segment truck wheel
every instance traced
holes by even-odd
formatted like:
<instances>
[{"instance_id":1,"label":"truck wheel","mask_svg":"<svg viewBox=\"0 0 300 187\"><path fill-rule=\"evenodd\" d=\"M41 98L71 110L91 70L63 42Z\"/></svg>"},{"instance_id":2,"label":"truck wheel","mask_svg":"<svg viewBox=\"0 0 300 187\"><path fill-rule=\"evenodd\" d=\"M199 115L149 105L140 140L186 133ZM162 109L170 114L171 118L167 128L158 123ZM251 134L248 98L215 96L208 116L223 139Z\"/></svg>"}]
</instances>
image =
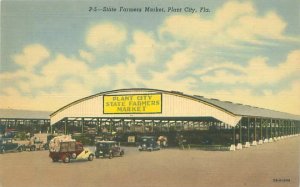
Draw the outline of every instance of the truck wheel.
<instances>
[{"instance_id":1,"label":"truck wheel","mask_svg":"<svg viewBox=\"0 0 300 187\"><path fill-rule=\"evenodd\" d=\"M91 153L88 158L89 161L92 161L94 157L93 153L92 155Z\"/></svg>"},{"instance_id":2,"label":"truck wheel","mask_svg":"<svg viewBox=\"0 0 300 187\"><path fill-rule=\"evenodd\" d=\"M69 156L65 156L63 160L64 163L69 163L70 161L70 157Z\"/></svg>"},{"instance_id":3,"label":"truck wheel","mask_svg":"<svg viewBox=\"0 0 300 187\"><path fill-rule=\"evenodd\" d=\"M77 157L76 153L74 153L71 155L72 159L76 159Z\"/></svg>"}]
</instances>

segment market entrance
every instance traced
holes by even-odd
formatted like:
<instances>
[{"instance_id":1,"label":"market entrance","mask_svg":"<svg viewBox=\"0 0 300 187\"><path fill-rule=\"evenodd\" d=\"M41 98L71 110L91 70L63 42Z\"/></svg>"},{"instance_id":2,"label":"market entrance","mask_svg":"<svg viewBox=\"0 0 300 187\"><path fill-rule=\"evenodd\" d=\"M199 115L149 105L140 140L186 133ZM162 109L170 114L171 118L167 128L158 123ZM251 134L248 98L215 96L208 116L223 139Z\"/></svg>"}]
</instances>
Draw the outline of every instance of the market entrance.
<instances>
[{"instance_id":1,"label":"market entrance","mask_svg":"<svg viewBox=\"0 0 300 187\"><path fill-rule=\"evenodd\" d=\"M102 118L86 118L80 117L74 118L65 118L56 124L52 129L52 133L73 134L80 134L95 138L104 134L111 135L118 141L125 143L130 143L129 139L134 136L136 141L141 136L145 135L164 136L168 137L168 144L171 146L177 146L181 138L186 144L195 145L214 145L227 146L232 144L233 139L232 134L233 128L226 124L218 120L211 117L191 117L165 118Z\"/></svg>"}]
</instances>

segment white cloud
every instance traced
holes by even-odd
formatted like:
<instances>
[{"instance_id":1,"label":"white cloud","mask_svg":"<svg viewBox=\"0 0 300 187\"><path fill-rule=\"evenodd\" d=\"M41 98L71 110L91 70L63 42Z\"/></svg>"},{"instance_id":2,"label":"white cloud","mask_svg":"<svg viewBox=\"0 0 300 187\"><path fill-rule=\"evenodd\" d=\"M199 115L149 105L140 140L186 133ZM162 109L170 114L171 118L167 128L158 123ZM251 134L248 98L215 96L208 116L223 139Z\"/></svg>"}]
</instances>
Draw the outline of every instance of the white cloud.
<instances>
[{"instance_id":1,"label":"white cloud","mask_svg":"<svg viewBox=\"0 0 300 187\"><path fill-rule=\"evenodd\" d=\"M299 97L300 89L300 80L293 82L289 88L276 93L269 90L265 90L264 95L257 95L252 93L256 91L254 91L250 88L244 89L238 89L238 88L230 90L228 89L221 89L215 92L209 92L201 91L201 95L212 98L217 98L224 101L231 101L235 103L240 103L263 108L270 109L278 111L291 113L300 115L300 107L299 109L300 103Z\"/></svg>"},{"instance_id":2,"label":"white cloud","mask_svg":"<svg viewBox=\"0 0 300 187\"><path fill-rule=\"evenodd\" d=\"M264 15L258 15L255 10L255 8L251 2L243 2L231 1L226 3L225 3L223 7L217 10L215 16L210 19L203 18L201 15L174 15L167 18L160 29L160 33L162 36L169 35L175 38L189 42L189 44L199 48L208 48L214 46L228 46L235 47L241 42L247 42L257 44L261 44L265 43L260 38L282 40L287 38L284 34L286 24L279 15L272 11L268 12Z\"/></svg>"},{"instance_id":3,"label":"white cloud","mask_svg":"<svg viewBox=\"0 0 300 187\"><path fill-rule=\"evenodd\" d=\"M203 69L199 70L195 70L195 74L200 75L201 80L207 83L220 83L231 84L246 83L254 85L267 84L265 83L271 84L276 83L287 77L295 76L299 76L300 66L299 59L300 61L300 50L296 50L289 53L285 61L276 66L272 66L267 64L267 58L263 57L256 57L251 59L246 66L230 63L224 63L216 64L210 67Z\"/></svg>"},{"instance_id":4,"label":"white cloud","mask_svg":"<svg viewBox=\"0 0 300 187\"><path fill-rule=\"evenodd\" d=\"M37 65L41 63L42 61L47 59L50 55L49 51L43 46L39 44L31 44L33 45L26 46L23 50L21 54L18 54L13 56L13 60L18 64L22 66L24 69L31 70Z\"/></svg>"},{"instance_id":5,"label":"white cloud","mask_svg":"<svg viewBox=\"0 0 300 187\"><path fill-rule=\"evenodd\" d=\"M144 83L143 84L150 88L157 88L167 90L176 90L180 91L189 92L190 88L197 83L195 79L191 77L186 77L175 80L173 79L177 76L186 71L186 70L195 60L196 54L194 53L196 52L191 49L185 49L187 50L180 51L172 55L172 57L166 63L166 68L164 71L160 72L152 72L152 79L148 80L140 80Z\"/></svg>"},{"instance_id":6,"label":"white cloud","mask_svg":"<svg viewBox=\"0 0 300 187\"><path fill-rule=\"evenodd\" d=\"M196 53L195 52L193 49L188 48L188 49L175 53L170 60L166 62L166 64L167 70L164 72L162 73L168 76L175 76L183 72L195 62Z\"/></svg>"},{"instance_id":7,"label":"white cloud","mask_svg":"<svg viewBox=\"0 0 300 187\"><path fill-rule=\"evenodd\" d=\"M88 68L88 67L84 62L79 60L75 58L69 58L62 54L58 54L55 59L47 64L43 69L42 72L43 75L50 78L51 77L56 77L72 75L80 75L83 73L87 72Z\"/></svg>"},{"instance_id":8,"label":"white cloud","mask_svg":"<svg viewBox=\"0 0 300 187\"><path fill-rule=\"evenodd\" d=\"M156 60L156 57L159 47L151 34L147 34L141 31L136 31L133 35L133 44L129 46L128 50L129 54L133 55L134 59L135 59L135 63L141 64L141 65L157 63L155 60Z\"/></svg>"},{"instance_id":9,"label":"white cloud","mask_svg":"<svg viewBox=\"0 0 300 187\"><path fill-rule=\"evenodd\" d=\"M78 82L74 82L66 82L63 90L55 91L53 90L49 92L39 90L39 94L35 96L31 94L24 95L20 94L18 90L11 88L5 89L5 94L0 96L1 103L0 104L0 108L7 108L20 109L35 110L54 111L63 106L88 95L91 95L90 89L88 89L82 84L78 84Z\"/></svg>"},{"instance_id":10,"label":"white cloud","mask_svg":"<svg viewBox=\"0 0 300 187\"><path fill-rule=\"evenodd\" d=\"M95 56L90 52L83 50L79 50L79 55L82 59L87 61L88 62L93 62L95 60Z\"/></svg>"},{"instance_id":11,"label":"white cloud","mask_svg":"<svg viewBox=\"0 0 300 187\"><path fill-rule=\"evenodd\" d=\"M99 51L112 51L116 48L120 47L126 39L127 35L127 31L126 30L123 26L110 23L101 23L90 28L86 36L86 42L88 46Z\"/></svg>"}]
</instances>

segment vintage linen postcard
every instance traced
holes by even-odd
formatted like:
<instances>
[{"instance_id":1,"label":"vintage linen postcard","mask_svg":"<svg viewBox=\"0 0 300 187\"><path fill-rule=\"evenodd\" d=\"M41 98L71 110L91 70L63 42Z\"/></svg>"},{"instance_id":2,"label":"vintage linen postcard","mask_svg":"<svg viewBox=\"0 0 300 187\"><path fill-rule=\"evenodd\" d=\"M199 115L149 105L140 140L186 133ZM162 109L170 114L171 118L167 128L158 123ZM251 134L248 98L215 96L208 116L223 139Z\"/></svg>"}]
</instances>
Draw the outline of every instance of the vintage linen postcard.
<instances>
[{"instance_id":1,"label":"vintage linen postcard","mask_svg":"<svg viewBox=\"0 0 300 187\"><path fill-rule=\"evenodd\" d=\"M296 0L277 1L273 0L226 1L218 0L94 0L1 0L0 118L0 187L35 186L55 187L98 186L150 187L229 186L270 187L274 186L299 187L300 120L300 2Z\"/></svg>"}]
</instances>

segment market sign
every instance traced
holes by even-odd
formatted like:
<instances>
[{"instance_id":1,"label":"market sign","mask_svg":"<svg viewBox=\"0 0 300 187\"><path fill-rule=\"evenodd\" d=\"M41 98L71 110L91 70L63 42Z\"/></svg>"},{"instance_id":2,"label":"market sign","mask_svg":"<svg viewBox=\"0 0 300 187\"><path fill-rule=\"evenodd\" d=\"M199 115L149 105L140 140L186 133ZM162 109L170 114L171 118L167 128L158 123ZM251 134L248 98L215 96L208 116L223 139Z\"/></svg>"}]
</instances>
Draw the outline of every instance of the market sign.
<instances>
[{"instance_id":1,"label":"market sign","mask_svg":"<svg viewBox=\"0 0 300 187\"><path fill-rule=\"evenodd\" d=\"M162 95L160 94L132 94L128 95L104 95L103 98L103 113L106 114L137 114L158 113L162 113Z\"/></svg>"}]
</instances>

